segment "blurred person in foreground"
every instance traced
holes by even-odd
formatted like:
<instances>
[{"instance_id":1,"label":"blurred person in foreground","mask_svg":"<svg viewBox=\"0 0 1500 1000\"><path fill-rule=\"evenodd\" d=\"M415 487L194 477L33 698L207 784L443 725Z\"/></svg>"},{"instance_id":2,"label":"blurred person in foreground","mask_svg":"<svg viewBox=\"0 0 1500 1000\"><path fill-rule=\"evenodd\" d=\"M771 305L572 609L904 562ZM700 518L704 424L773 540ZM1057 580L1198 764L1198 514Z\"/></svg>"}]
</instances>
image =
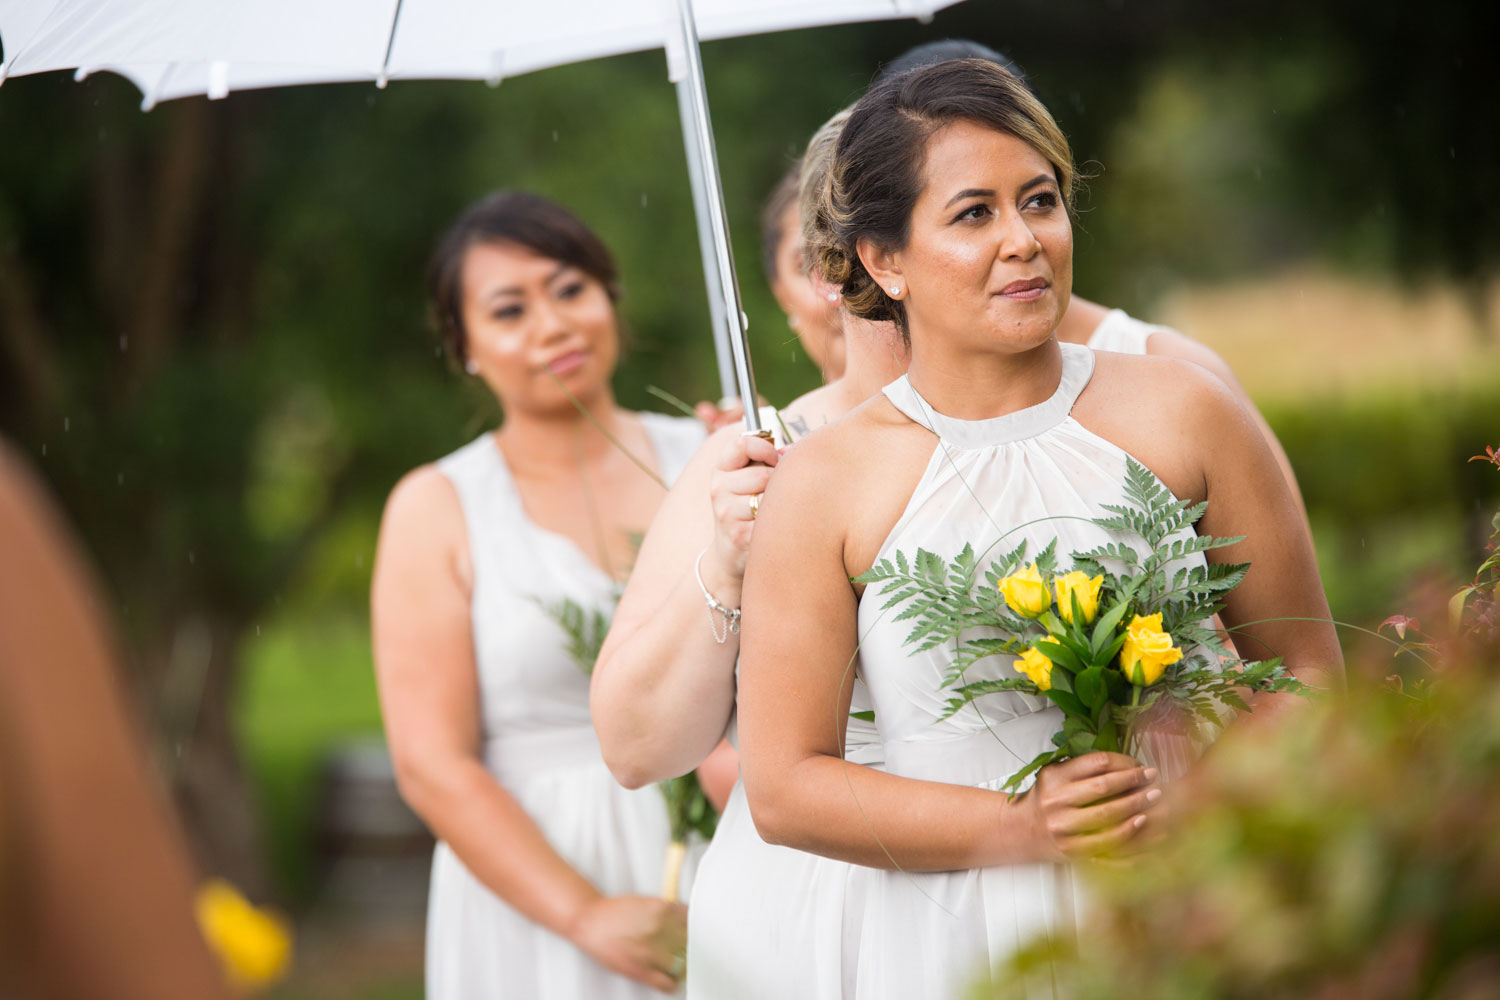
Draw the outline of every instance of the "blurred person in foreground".
<instances>
[{"instance_id":1,"label":"blurred person in foreground","mask_svg":"<svg viewBox=\"0 0 1500 1000\"><path fill-rule=\"evenodd\" d=\"M140 734L121 690L113 639L93 581L54 505L22 462L0 440L0 996L57 1000L209 1000L230 996L223 974L194 921L193 890L186 850L146 761Z\"/></svg>"},{"instance_id":2,"label":"blurred person in foreground","mask_svg":"<svg viewBox=\"0 0 1500 1000\"><path fill-rule=\"evenodd\" d=\"M432 260L428 288L437 325L452 354L493 392L504 413L503 423L452 454L405 476L390 495L381 528L372 591L374 656L384 719L401 793L439 839L433 862L427 933L427 996L433 1000L469 998L634 998L675 990L684 952L685 907L656 896L670 834L663 796L654 788L623 790L604 766L588 715L589 668L571 650L562 609L571 607L583 618L609 614L634 558L634 535L649 524L669 484L704 438L697 420L626 411L616 405L610 383L621 349L618 276L612 256L592 230L564 209L533 194L498 193L467 208L442 238Z\"/></svg>"},{"instance_id":3,"label":"blurred person in foreground","mask_svg":"<svg viewBox=\"0 0 1500 1000\"><path fill-rule=\"evenodd\" d=\"M732 736L740 633L719 626L738 614L743 575L759 501L779 457L775 449L728 428L709 440L684 472L643 543L640 561L607 638L594 679L594 717L606 758L617 777L631 787L685 772L698 764L727 730ZM786 881L843 878L841 864L764 843L746 811L742 787L737 785L697 875L690 916L689 995L710 997L755 995L736 991L735 976L768 947L790 950L795 939L810 955L841 933L837 913L817 912L795 903L771 926L744 919L744 911L776 888L765 872L779 860ZM835 311L847 366L841 375L784 407L780 420L795 441L848 412L906 373L910 353L893 323L859 317L840 307ZM779 281L786 281L793 266L808 295L777 300L805 302L816 317L825 303L841 303L839 292L788 250L804 246L813 214L822 196L832 152L849 111L845 109L819 128L798 164L798 233L789 235L785 223L764 226L764 252ZM1210 351L1180 335L1138 322L1121 312L1074 299L1067 308L1058 339L1122 353L1160 353L1223 366ZM885 69L883 77L921 65L975 54L1021 76L1008 59L970 41L919 46ZM848 759L873 767L883 759L877 732L867 717L850 716L843 746ZM778 987L758 979L758 988L799 989L821 981L812 960L779 962L773 970L794 977ZM767 204L764 219L785 220L785 177ZM851 712L870 710L863 681L854 677ZM1182 742L1166 731L1152 736L1170 748ZM716 766L728 768L727 753L714 752ZM825 964L821 975L838 978L840 969Z\"/></svg>"},{"instance_id":4,"label":"blurred person in foreground","mask_svg":"<svg viewBox=\"0 0 1500 1000\"><path fill-rule=\"evenodd\" d=\"M1292 494L1261 434L1225 384L1203 369L1181 360L1120 355L1058 340L1071 291L1073 166L1068 145L1050 114L1014 75L984 60L950 60L878 82L860 101L839 135L814 244L823 279L840 286L846 310L897 325L910 349L908 374L788 455L770 481L744 581L745 626L738 700L744 790L756 828L766 841L854 863L853 878L809 891L785 885L748 924L792 905L844 914L841 941L821 961L842 971L838 989L801 994L869 1000L952 997L977 969L988 968L1035 934L1072 934L1077 906L1071 860L1135 850L1162 795L1155 770L1121 753L1093 753L1044 767L1017 798L999 790L1011 773L1051 746L1062 712L1046 699L1005 690L941 719L942 681L955 666L946 644L914 653L905 646L910 627L852 581L882 556L925 548L946 561L972 542L981 574L999 554L992 541L1077 552L1115 539L1089 519L1125 499L1127 459L1137 461L1174 497L1207 504L1200 532L1246 539L1210 557L1250 562L1254 569L1226 599L1224 621L1285 660L1288 669L1315 688L1337 686L1342 666L1317 572ZM884 757L878 770L845 760L842 734L853 670L866 681ZM1229 737L1297 718L1288 696L1255 693L1251 720L1230 725ZM970 680L1016 677L1013 655L999 653L967 668ZM1203 554L1193 549L1180 563L1206 572Z\"/></svg>"}]
</instances>

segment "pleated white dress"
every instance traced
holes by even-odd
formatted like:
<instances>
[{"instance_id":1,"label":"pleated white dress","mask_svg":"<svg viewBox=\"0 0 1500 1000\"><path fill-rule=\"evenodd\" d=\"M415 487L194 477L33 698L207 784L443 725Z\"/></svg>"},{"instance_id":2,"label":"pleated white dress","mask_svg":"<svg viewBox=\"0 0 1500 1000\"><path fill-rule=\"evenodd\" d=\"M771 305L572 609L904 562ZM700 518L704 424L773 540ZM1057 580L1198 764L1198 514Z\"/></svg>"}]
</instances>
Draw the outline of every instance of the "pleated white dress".
<instances>
[{"instance_id":1,"label":"pleated white dress","mask_svg":"<svg viewBox=\"0 0 1500 1000\"><path fill-rule=\"evenodd\" d=\"M758 1000L769 997L825 998L900 995L860 992L858 964L846 951L846 897L859 898L850 880L868 877L872 870L762 841L753 824L741 783L736 783L712 842L699 865L690 907L687 994L691 1000ZM1148 337L1159 329L1113 309L1091 335L1089 347L1121 353L1146 354ZM876 724L850 718L846 734L845 755L850 762L879 767L883 764L882 734L878 710ZM862 676L855 676L851 710L872 709L871 697ZM851 932L857 933L858 914L850 912Z\"/></svg>"},{"instance_id":2,"label":"pleated white dress","mask_svg":"<svg viewBox=\"0 0 1500 1000\"><path fill-rule=\"evenodd\" d=\"M654 786L630 792L619 785L605 767L590 719L588 678L568 653L553 610L566 598L587 609L613 610L617 585L569 539L535 525L528 517L494 436L487 433L437 463L456 489L463 510L474 573L471 613L485 766L537 823L556 851L605 894L657 894L670 833L663 798ZM478 881L444 842L434 852L427 920L426 993L429 1000L643 1000L661 995L605 969L564 939L528 920ZM705 437L696 420L642 413L663 479L674 479Z\"/></svg>"}]
</instances>

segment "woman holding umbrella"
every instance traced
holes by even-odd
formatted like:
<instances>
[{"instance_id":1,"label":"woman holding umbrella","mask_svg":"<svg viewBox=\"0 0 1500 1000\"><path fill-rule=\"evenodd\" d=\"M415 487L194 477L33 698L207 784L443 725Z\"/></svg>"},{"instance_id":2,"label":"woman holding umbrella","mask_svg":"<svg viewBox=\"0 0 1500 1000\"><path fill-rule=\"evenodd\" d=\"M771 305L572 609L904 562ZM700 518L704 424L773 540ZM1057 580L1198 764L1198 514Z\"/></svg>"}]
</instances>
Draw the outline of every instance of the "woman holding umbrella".
<instances>
[{"instance_id":1,"label":"woman holding umbrella","mask_svg":"<svg viewBox=\"0 0 1500 1000\"><path fill-rule=\"evenodd\" d=\"M438 245L428 280L434 315L450 351L497 396L505 422L447 457L408 474L392 492L382 524L372 590L374 654L383 712L401 793L439 838L433 864L427 939L428 998L640 998L651 989L672 992L682 968L685 907L656 897L669 838L667 812L656 788L627 791L610 778L589 722L587 666L576 661L560 619L566 607L607 615L633 557L633 535L650 522L664 489L704 438L697 421L622 410L608 384L620 352L615 262L596 235L565 209L533 195L503 192L464 211Z\"/></svg>"}]
</instances>

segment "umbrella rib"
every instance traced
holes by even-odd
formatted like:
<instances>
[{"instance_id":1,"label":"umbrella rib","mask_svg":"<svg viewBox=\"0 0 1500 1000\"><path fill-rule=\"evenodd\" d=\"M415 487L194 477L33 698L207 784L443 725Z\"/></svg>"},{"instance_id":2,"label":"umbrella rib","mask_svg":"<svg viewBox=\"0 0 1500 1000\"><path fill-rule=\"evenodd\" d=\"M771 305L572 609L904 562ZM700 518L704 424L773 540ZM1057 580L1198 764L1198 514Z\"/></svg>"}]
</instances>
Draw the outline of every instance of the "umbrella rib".
<instances>
[{"instance_id":1,"label":"umbrella rib","mask_svg":"<svg viewBox=\"0 0 1500 1000\"><path fill-rule=\"evenodd\" d=\"M377 86L383 89L387 85L389 67L402 8L404 0L396 0L396 4L383 61L377 81Z\"/></svg>"},{"instance_id":2,"label":"umbrella rib","mask_svg":"<svg viewBox=\"0 0 1500 1000\"><path fill-rule=\"evenodd\" d=\"M44 18L39 22L29 38L22 43L15 53L0 63L0 84L4 83L9 77L11 69L20 58L49 25L51 21L56 15L61 4L55 3Z\"/></svg>"}]
</instances>

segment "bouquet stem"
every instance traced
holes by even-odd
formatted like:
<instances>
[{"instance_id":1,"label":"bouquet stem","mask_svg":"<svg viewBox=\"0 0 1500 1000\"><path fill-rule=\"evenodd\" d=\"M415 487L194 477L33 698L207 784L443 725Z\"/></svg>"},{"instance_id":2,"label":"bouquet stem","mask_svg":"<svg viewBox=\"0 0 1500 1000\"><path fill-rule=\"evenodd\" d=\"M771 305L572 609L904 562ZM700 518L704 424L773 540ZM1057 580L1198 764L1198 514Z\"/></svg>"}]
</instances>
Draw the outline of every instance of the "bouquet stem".
<instances>
[{"instance_id":1,"label":"bouquet stem","mask_svg":"<svg viewBox=\"0 0 1500 1000\"><path fill-rule=\"evenodd\" d=\"M686 843L674 840L668 844L664 860L661 893L661 898L671 902L678 902L679 898L681 875L686 856Z\"/></svg>"}]
</instances>

